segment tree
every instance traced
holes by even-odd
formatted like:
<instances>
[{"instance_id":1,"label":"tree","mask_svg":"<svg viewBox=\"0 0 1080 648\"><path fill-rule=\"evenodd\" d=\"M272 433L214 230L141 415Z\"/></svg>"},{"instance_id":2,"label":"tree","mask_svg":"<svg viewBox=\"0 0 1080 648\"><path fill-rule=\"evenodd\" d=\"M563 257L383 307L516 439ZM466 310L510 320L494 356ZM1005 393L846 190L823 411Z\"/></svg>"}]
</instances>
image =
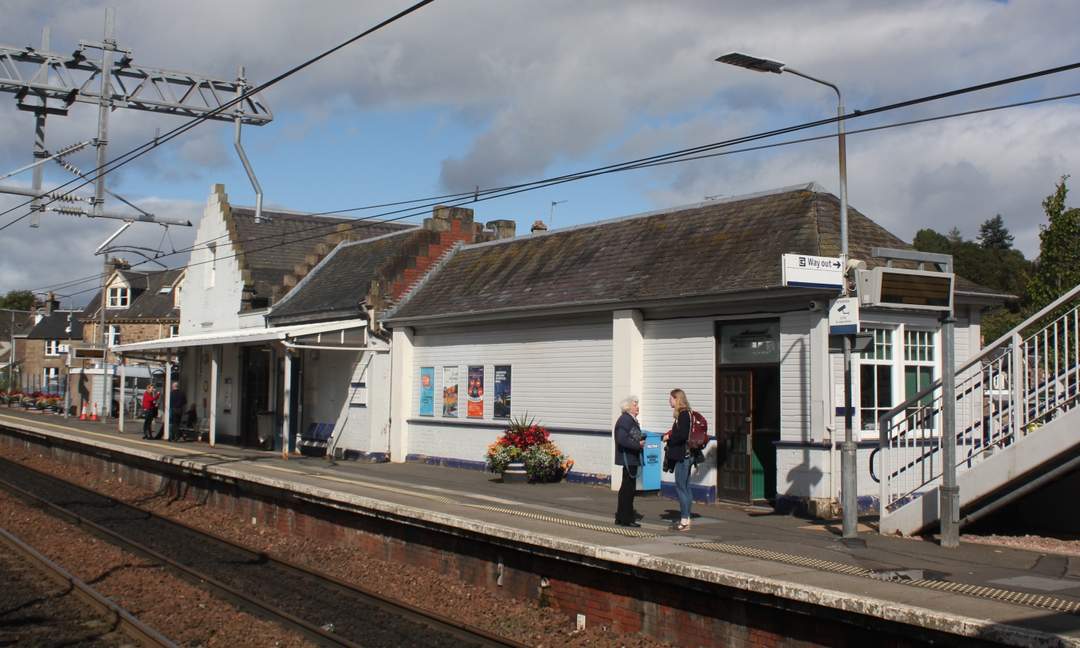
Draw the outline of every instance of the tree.
<instances>
[{"instance_id":1,"label":"tree","mask_svg":"<svg viewBox=\"0 0 1080 648\"><path fill-rule=\"evenodd\" d=\"M997 214L996 216L986 221L980 226L979 243L984 249L995 250L1008 250L1012 248L1014 237L1005 226L1001 214Z\"/></svg>"},{"instance_id":2,"label":"tree","mask_svg":"<svg viewBox=\"0 0 1080 648\"><path fill-rule=\"evenodd\" d=\"M1049 222L1040 229L1040 253L1035 270L1028 284L1033 310L1045 306L1080 282L1080 208L1066 209L1065 202L1068 191L1066 183L1070 176L1066 175L1060 179L1053 193L1044 200L1042 204Z\"/></svg>"},{"instance_id":3,"label":"tree","mask_svg":"<svg viewBox=\"0 0 1080 648\"><path fill-rule=\"evenodd\" d=\"M32 292L27 290L11 290L2 297L0 297L0 309L7 309L27 311L39 303Z\"/></svg>"},{"instance_id":4,"label":"tree","mask_svg":"<svg viewBox=\"0 0 1080 648\"><path fill-rule=\"evenodd\" d=\"M952 254L952 244L948 238L932 229L926 228L918 231L914 237L913 246L918 250L928 252L947 254Z\"/></svg>"},{"instance_id":5,"label":"tree","mask_svg":"<svg viewBox=\"0 0 1080 648\"><path fill-rule=\"evenodd\" d=\"M1026 300L1027 286L1032 264L1026 260L1020 251L1011 248L1012 239L1000 215L985 222L980 230L980 239L984 239L984 231L994 236L994 247L964 239L956 227L952 228L947 236L930 229L918 230L912 245L919 250L953 255L954 273L986 288L1016 296L1018 300L986 312L982 321L982 332L987 341L995 340L1022 320L1022 307Z\"/></svg>"}]
</instances>

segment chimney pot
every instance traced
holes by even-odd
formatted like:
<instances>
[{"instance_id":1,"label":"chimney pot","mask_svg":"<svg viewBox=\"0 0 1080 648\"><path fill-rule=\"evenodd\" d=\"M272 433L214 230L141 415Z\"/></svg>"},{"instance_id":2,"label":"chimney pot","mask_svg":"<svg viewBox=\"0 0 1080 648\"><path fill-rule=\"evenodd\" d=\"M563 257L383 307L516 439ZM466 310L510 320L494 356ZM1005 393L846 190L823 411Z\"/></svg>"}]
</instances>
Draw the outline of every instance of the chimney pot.
<instances>
[{"instance_id":1,"label":"chimney pot","mask_svg":"<svg viewBox=\"0 0 1080 648\"><path fill-rule=\"evenodd\" d=\"M536 220L531 227L530 233L545 232L548 230L548 226L541 220Z\"/></svg>"}]
</instances>

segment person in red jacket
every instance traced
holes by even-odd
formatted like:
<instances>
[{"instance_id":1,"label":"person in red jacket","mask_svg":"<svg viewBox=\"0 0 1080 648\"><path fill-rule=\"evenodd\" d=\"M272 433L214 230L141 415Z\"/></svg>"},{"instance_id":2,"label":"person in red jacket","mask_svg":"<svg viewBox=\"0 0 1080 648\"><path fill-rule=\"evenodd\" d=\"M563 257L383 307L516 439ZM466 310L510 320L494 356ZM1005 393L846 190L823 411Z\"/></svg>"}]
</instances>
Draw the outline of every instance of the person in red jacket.
<instances>
[{"instance_id":1,"label":"person in red jacket","mask_svg":"<svg viewBox=\"0 0 1080 648\"><path fill-rule=\"evenodd\" d=\"M147 387L142 396L142 405L144 421L142 439L152 439L152 424L158 413L158 408L159 396L152 382Z\"/></svg>"}]
</instances>

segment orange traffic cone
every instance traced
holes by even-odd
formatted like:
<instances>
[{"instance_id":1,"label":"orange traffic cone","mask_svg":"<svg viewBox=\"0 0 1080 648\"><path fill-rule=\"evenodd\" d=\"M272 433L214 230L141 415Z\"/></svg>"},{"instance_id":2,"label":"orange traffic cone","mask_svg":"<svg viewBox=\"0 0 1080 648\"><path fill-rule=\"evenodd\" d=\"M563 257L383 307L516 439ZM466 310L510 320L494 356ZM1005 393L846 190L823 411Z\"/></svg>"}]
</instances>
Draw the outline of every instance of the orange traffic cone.
<instances>
[{"instance_id":1,"label":"orange traffic cone","mask_svg":"<svg viewBox=\"0 0 1080 648\"><path fill-rule=\"evenodd\" d=\"M95 421L95 422L99 420L98 416L97 405L95 402L93 405L91 416L89 420L91 421Z\"/></svg>"},{"instance_id":2,"label":"orange traffic cone","mask_svg":"<svg viewBox=\"0 0 1080 648\"><path fill-rule=\"evenodd\" d=\"M85 421L87 420L87 416L86 405L87 404L83 403L81 408L81 412L79 418L80 421Z\"/></svg>"}]
</instances>

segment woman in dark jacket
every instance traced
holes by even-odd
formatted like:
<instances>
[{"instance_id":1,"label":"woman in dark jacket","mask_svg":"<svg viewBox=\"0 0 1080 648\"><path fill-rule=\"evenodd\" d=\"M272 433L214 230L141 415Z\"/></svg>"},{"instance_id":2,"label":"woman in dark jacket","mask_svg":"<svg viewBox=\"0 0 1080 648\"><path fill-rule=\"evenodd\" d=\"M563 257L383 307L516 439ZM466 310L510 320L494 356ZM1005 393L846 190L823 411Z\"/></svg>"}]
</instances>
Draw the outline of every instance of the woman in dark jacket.
<instances>
[{"instance_id":1,"label":"woman in dark jacket","mask_svg":"<svg viewBox=\"0 0 1080 648\"><path fill-rule=\"evenodd\" d=\"M671 527L678 531L686 531L690 529L691 507L692 501L689 482L690 470L692 466L692 460L687 445L691 427L691 411L685 392L681 389L673 389L669 396L669 404L672 408L674 421L672 429L663 436L667 444L665 454L665 465L674 465L675 488L680 507L680 520Z\"/></svg>"},{"instance_id":2,"label":"woman in dark jacket","mask_svg":"<svg viewBox=\"0 0 1080 648\"><path fill-rule=\"evenodd\" d=\"M636 491L636 477L641 465L641 457L644 440L637 418L639 411L639 402L637 396L629 396L621 402L622 413L616 422L614 429L615 451L615 463L622 467L622 479L618 495L618 505L615 518L616 525L631 527L640 527L633 506L633 502Z\"/></svg>"}]
</instances>

